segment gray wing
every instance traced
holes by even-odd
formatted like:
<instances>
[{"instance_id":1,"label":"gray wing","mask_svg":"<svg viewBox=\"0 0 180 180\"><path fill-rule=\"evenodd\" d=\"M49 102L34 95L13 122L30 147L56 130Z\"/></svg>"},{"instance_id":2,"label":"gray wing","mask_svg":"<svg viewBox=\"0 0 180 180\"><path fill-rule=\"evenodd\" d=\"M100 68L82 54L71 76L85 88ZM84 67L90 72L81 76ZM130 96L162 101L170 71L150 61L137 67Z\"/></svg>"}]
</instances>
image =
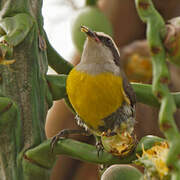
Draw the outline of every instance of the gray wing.
<instances>
[{"instance_id":1,"label":"gray wing","mask_svg":"<svg viewBox=\"0 0 180 180\"><path fill-rule=\"evenodd\" d=\"M125 92L127 96L130 100L132 106L134 106L136 102L136 96L134 91L125 74L121 69L121 74L123 78L123 87Z\"/></svg>"}]
</instances>

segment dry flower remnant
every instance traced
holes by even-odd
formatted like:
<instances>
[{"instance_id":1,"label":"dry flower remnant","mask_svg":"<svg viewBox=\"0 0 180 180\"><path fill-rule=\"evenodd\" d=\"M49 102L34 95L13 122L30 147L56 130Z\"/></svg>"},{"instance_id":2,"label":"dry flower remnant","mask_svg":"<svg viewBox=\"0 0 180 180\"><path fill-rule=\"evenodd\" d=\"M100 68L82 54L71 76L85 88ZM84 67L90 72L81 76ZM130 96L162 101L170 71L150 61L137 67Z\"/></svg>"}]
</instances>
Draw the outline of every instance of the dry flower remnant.
<instances>
[{"instance_id":1,"label":"dry flower remnant","mask_svg":"<svg viewBox=\"0 0 180 180\"><path fill-rule=\"evenodd\" d=\"M137 153L138 160L136 161L136 165L137 164L144 166L145 170L145 176L148 180L148 178L156 177L157 179L161 179L168 178L169 174L169 170L165 162L166 160L169 149L169 146L167 142L160 142L162 143L157 143L151 148L147 150L144 149L144 147L142 147L143 151L142 155L140 157Z\"/></svg>"}]
</instances>

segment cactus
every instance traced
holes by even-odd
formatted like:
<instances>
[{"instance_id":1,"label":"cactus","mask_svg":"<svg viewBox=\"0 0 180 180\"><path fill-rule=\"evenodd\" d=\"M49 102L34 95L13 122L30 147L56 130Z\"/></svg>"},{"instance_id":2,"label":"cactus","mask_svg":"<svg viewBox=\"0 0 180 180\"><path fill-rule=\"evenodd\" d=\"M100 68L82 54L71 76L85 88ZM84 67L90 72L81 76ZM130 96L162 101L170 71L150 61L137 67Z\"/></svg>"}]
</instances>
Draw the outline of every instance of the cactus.
<instances>
[{"instance_id":1,"label":"cactus","mask_svg":"<svg viewBox=\"0 0 180 180\"><path fill-rule=\"evenodd\" d=\"M45 139L44 125L47 112L52 105L52 101L65 98L66 102L69 103L67 98L66 89L66 79L69 72L73 66L64 59L54 50L49 42L43 27L43 19L41 13L42 0L35 0L30 2L25 0L7 0L1 2L0 27L0 131L0 139L1 143L0 154L1 163L0 166L0 176L4 179L20 180L41 179L49 179L52 168L56 160L57 155L64 154L83 161L109 166L115 164L129 164L137 160L157 143L167 141L169 148L166 160L166 164L170 172L170 176L175 179L180 178L179 156L180 152L179 132L174 121L173 114L176 109L180 107L180 93L171 93L168 88L167 84L169 81L169 72L166 63L167 56L166 51L168 51L168 55L169 61L179 65L178 58L179 52L172 57L174 46L169 46L169 41L174 34L168 32L169 26L166 26L163 19L155 9L151 0L136 0L137 11L142 20L147 23L147 39L152 53L153 69L153 81L152 85L148 85L136 83L132 83L138 101L153 106L160 108L159 115L159 125L166 139L152 136L143 137L133 152L124 157L118 158L107 152L103 151L100 156L97 156L97 151L95 146L69 139L61 139L54 147L53 153L50 147L50 140ZM47 70L49 64L59 75L47 75ZM137 180L141 178L141 174L137 171L132 170L138 174ZM133 169L128 167L129 170Z\"/></svg>"},{"instance_id":2,"label":"cactus","mask_svg":"<svg viewBox=\"0 0 180 180\"><path fill-rule=\"evenodd\" d=\"M2 109L0 116L1 127L0 138L1 143L0 154L2 160L1 169L2 179L30 179L34 178L38 180L39 174L43 174L44 179L48 179L49 169L45 169L30 161L25 154L28 149L38 145L45 140L44 123L48 108L52 103L50 94L45 77L47 70L48 62L47 64L46 52L43 48L43 44L38 44L39 40L43 35L41 12L39 7L42 4L38 1L34 1L36 8L32 9L32 5L27 1L20 0L16 1L9 0L1 2L1 8L0 26L1 30L0 41L1 58L6 64L1 64L0 67L1 80L0 87L0 105ZM12 59L14 59L14 63L7 64Z\"/></svg>"},{"instance_id":3,"label":"cactus","mask_svg":"<svg viewBox=\"0 0 180 180\"><path fill-rule=\"evenodd\" d=\"M164 134L167 139L168 143L170 147L166 160L166 166L170 169L172 177L176 178L180 176L180 172L179 161L178 157L180 153L180 144L179 140L180 134L176 125L174 119L173 115L177 107L174 99L168 88L168 83L170 78L166 62L167 57L166 56L165 45L164 47L163 41L167 34L167 30L164 21L160 15L156 10L153 5L151 0L136 0L136 7L139 15L143 22L147 23L147 38L150 48L152 56L153 66L153 75L152 92L157 98L160 104L159 119L159 126L161 130Z\"/></svg>"}]
</instances>

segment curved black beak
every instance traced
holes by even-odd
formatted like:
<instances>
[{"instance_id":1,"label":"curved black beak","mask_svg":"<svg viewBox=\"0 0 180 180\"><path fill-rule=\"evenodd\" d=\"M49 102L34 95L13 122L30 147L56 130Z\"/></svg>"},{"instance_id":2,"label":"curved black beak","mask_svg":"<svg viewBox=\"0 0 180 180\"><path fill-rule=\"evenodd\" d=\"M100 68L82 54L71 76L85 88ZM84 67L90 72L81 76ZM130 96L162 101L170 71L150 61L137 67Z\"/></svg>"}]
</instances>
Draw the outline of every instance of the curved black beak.
<instances>
[{"instance_id":1,"label":"curved black beak","mask_svg":"<svg viewBox=\"0 0 180 180\"><path fill-rule=\"evenodd\" d=\"M89 27L83 26L81 26L81 31L86 33L87 36L91 39L95 40L96 42L100 42L100 41L96 33L88 28Z\"/></svg>"}]
</instances>

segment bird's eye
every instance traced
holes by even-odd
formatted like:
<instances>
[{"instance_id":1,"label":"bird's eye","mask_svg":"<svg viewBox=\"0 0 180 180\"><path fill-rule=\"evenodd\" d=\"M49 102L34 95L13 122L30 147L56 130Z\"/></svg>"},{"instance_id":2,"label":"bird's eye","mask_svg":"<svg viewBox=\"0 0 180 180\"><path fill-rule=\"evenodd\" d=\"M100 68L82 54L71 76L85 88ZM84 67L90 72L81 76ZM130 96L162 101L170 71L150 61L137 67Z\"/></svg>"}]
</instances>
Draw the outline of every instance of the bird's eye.
<instances>
[{"instance_id":1,"label":"bird's eye","mask_svg":"<svg viewBox=\"0 0 180 180\"><path fill-rule=\"evenodd\" d=\"M108 39L107 42L108 45L111 45L112 44L110 39Z\"/></svg>"}]
</instances>

